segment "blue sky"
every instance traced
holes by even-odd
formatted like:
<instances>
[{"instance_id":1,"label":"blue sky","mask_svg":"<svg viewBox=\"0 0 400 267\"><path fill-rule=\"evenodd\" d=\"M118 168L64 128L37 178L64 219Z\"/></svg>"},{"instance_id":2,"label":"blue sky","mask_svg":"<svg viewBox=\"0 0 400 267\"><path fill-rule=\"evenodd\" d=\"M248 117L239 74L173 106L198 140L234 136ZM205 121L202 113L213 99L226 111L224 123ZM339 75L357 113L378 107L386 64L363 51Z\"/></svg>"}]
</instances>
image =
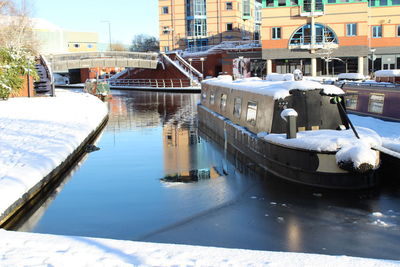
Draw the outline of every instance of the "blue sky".
<instances>
[{"instance_id":1,"label":"blue sky","mask_svg":"<svg viewBox=\"0 0 400 267\"><path fill-rule=\"evenodd\" d=\"M134 35L143 33L158 37L158 0L96 0L36 0L32 2L33 9L32 14L33 17L43 18L65 29L75 31L81 31L98 32L99 36L100 42L108 43L109 37L108 24L100 21L110 21L111 25L111 36L113 42L121 42L129 45Z\"/></svg>"}]
</instances>

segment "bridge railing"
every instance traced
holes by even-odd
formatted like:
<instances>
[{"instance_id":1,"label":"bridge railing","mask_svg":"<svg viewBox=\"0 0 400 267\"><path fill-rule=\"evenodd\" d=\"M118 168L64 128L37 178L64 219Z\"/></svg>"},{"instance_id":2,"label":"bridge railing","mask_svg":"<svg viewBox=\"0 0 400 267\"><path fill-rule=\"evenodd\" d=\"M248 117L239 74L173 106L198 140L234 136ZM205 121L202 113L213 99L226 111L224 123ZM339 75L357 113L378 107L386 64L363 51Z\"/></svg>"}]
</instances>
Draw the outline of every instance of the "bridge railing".
<instances>
[{"instance_id":1,"label":"bridge railing","mask_svg":"<svg viewBox=\"0 0 400 267\"><path fill-rule=\"evenodd\" d=\"M63 54L46 55L51 61L55 60L60 61L73 60L77 60L97 58L126 58L146 60L157 60L159 54L155 53L147 53L135 52L115 51L109 51L105 52L79 52Z\"/></svg>"},{"instance_id":2,"label":"bridge railing","mask_svg":"<svg viewBox=\"0 0 400 267\"><path fill-rule=\"evenodd\" d=\"M112 86L116 86L137 87L144 87L165 88L181 88L194 86L190 80L186 79L117 79L115 80L109 80L109 84Z\"/></svg>"}]
</instances>

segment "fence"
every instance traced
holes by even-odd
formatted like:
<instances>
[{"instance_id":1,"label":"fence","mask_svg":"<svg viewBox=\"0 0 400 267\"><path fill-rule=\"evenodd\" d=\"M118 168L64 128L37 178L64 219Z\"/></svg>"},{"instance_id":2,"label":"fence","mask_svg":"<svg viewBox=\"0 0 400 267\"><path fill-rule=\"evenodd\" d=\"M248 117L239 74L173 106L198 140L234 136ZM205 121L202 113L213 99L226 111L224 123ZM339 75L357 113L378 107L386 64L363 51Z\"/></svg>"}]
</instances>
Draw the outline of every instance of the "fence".
<instances>
[{"instance_id":1,"label":"fence","mask_svg":"<svg viewBox=\"0 0 400 267\"><path fill-rule=\"evenodd\" d=\"M137 87L144 87L165 88L180 88L189 87L193 86L193 85L189 79L118 79L116 80L109 80L109 84L112 86L116 86Z\"/></svg>"}]
</instances>

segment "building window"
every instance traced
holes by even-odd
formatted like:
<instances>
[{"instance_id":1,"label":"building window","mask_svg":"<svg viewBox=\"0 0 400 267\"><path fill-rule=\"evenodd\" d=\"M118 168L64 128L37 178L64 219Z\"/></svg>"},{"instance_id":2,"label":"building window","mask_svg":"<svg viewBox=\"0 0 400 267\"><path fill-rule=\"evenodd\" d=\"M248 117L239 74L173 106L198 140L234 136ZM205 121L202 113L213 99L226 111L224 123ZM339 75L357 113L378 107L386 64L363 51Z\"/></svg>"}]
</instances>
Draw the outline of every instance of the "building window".
<instances>
[{"instance_id":1,"label":"building window","mask_svg":"<svg viewBox=\"0 0 400 267\"><path fill-rule=\"evenodd\" d=\"M233 5L232 2L226 2L226 10L232 10L233 9Z\"/></svg>"},{"instance_id":2,"label":"building window","mask_svg":"<svg viewBox=\"0 0 400 267\"><path fill-rule=\"evenodd\" d=\"M355 23L351 23L353 24L347 24L346 27L346 35L349 36L356 36L357 34L357 24Z\"/></svg>"},{"instance_id":3,"label":"building window","mask_svg":"<svg viewBox=\"0 0 400 267\"><path fill-rule=\"evenodd\" d=\"M369 103L368 110L370 112L376 113L380 113L380 115L383 111L384 103L384 95L382 94L371 94L369 99Z\"/></svg>"},{"instance_id":4,"label":"building window","mask_svg":"<svg viewBox=\"0 0 400 267\"><path fill-rule=\"evenodd\" d=\"M357 108L358 98L358 94L354 93L352 93L348 91L347 94L345 101L345 104L347 109L356 110Z\"/></svg>"},{"instance_id":5,"label":"building window","mask_svg":"<svg viewBox=\"0 0 400 267\"><path fill-rule=\"evenodd\" d=\"M162 14L168 14L169 13L169 9L166 5L166 7L162 7Z\"/></svg>"},{"instance_id":6,"label":"building window","mask_svg":"<svg viewBox=\"0 0 400 267\"><path fill-rule=\"evenodd\" d=\"M164 52L168 52L169 50L169 46L164 46Z\"/></svg>"},{"instance_id":7,"label":"building window","mask_svg":"<svg viewBox=\"0 0 400 267\"><path fill-rule=\"evenodd\" d=\"M274 0L266 0L266 6L269 7L273 7L274 5Z\"/></svg>"},{"instance_id":8,"label":"building window","mask_svg":"<svg viewBox=\"0 0 400 267\"><path fill-rule=\"evenodd\" d=\"M241 98L235 98L234 101L234 106L233 115L237 117L238 118L240 118L241 114L242 101Z\"/></svg>"},{"instance_id":9,"label":"building window","mask_svg":"<svg viewBox=\"0 0 400 267\"><path fill-rule=\"evenodd\" d=\"M375 38L381 38L382 36L382 26L378 25L380 26L373 26L372 29L372 37Z\"/></svg>"},{"instance_id":10,"label":"building window","mask_svg":"<svg viewBox=\"0 0 400 267\"><path fill-rule=\"evenodd\" d=\"M243 0L243 15L244 17L248 17L251 16L250 4L250 0Z\"/></svg>"},{"instance_id":11,"label":"building window","mask_svg":"<svg viewBox=\"0 0 400 267\"><path fill-rule=\"evenodd\" d=\"M247 115L246 120L249 124L254 125L256 124L257 108L257 103L252 101L250 101L248 102L247 111Z\"/></svg>"},{"instance_id":12,"label":"building window","mask_svg":"<svg viewBox=\"0 0 400 267\"><path fill-rule=\"evenodd\" d=\"M75 48L79 48L81 46L79 44L75 43L74 46Z\"/></svg>"},{"instance_id":13,"label":"building window","mask_svg":"<svg viewBox=\"0 0 400 267\"><path fill-rule=\"evenodd\" d=\"M286 6L286 0L277 0L278 4L278 6Z\"/></svg>"},{"instance_id":14,"label":"building window","mask_svg":"<svg viewBox=\"0 0 400 267\"><path fill-rule=\"evenodd\" d=\"M400 25L397 25L397 37L400 37Z\"/></svg>"},{"instance_id":15,"label":"building window","mask_svg":"<svg viewBox=\"0 0 400 267\"><path fill-rule=\"evenodd\" d=\"M93 44L87 44L87 48L93 48Z\"/></svg>"},{"instance_id":16,"label":"building window","mask_svg":"<svg viewBox=\"0 0 400 267\"><path fill-rule=\"evenodd\" d=\"M272 30L272 39L281 39L281 27L273 27Z\"/></svg>"},{"instance_id":17,"label":"building window","mask_svg":"<svg viewBox=\"0 0 400 267\"><path fill-rule=\"evenodd\" d=\"M332 43L338 44L336 43L338 43L336 35L328 26L321 24L315 24L315 32L316 30L315 40L317 44ZM298 29L292 36L289 43L291 45L307 45L311 44L311 24L306 24Z\"/></svg>"},{"instance_id":18,"label":"building window","mask_svg":"<svg viewBox=\"0 0 400 267\"><path fill-rule=\"evenodd\" d=\"M221 94L221 96L220 107L221 111L225 111L226 109L227 98L227 94Z\"/></svg>"},{"instance_id":19,"label":"building window","mask_svg":"<svg viewBox=\"0 0 400 267\"><path fill-rule=\"evenodd\" d=\"M210 96L210 105L214 105L215 101L215 97L214 93L211 93Z\"/></svg>"},{"instance_id":20,"label":"building window","mask_svg":"<svg viewBox=\"0 0 400 267\"><path fill-rule=\"evenodd\" d=\"M204 92L202 94L202 101L205 102L207 98L207 94L208 93Z\"/></svg>"},{"instance_id":21,"label":"building window","mask_svg":"<svg viewBox=\"0 0 400 267\"><path fill-rule=\"evenodd\" d=\"M226 26L226 30L229 31L233 31L233 24L231 23L227 23Z\"/></svg>"}]
</instances>

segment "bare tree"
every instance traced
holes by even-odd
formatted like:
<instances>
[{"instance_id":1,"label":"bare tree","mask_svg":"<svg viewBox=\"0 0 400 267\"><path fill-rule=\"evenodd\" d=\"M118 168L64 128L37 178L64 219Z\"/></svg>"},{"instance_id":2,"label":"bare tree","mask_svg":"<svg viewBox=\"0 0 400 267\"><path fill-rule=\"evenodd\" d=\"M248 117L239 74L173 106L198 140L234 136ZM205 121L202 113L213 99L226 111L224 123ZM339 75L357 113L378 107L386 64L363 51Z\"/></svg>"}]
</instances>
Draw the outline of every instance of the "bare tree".
<instances>
[{"instance_id":1,"label":"bare tree","mask_svg":"<svg viewBox=\"0 0 400 267\"><path fill-rule=\"evenodd\" d=\"M318 55L325 61L326 67L326 75L329 75L329 62L331 62L335 60L342 61L343 61L342 59L335 57L333 57L334 50L338 48L338 45L332 41L333 42L328 42L324 43L324 47L317 52Z\"/></svg>"},{"instance_id":2,"label":"bare tree","mask_svg":"<svg viewBox=\"0 0 400 267\"><path fill-rule=\"evenodd\" d=\"M157 38L156 37L143 34L138 34L140 35L135 35L132 41L132 44L129 50L135 52L150 52L148 51L154 52L158 52L159 50L159 42Z\"/></svg>"},{"instance_id":3,"label":"bare tree","mask_svg":"<svg viewBox=\"0 0 400 267\"><path fill-rule=\"evenodd\" d=\"M118 42L116 43L111 44L111 51L128 51L127 45L126 47L124 44Z\"/></svg>"},{"instance_id":4,"label":"bare tree","mask_svg":"<svg viewBox=\"0 0 400 267\"><path fill-rule=\"evenodd\" d=\"M28 6L27 2L24 0L19 4L14 0L0 0L0 46L16 49L18 50L23 49L29 51L34 54L37 54L38 43L33 33L32 26L32 21L29 15L29 10L32 10Z\"/></svg>"}]
</instances>

